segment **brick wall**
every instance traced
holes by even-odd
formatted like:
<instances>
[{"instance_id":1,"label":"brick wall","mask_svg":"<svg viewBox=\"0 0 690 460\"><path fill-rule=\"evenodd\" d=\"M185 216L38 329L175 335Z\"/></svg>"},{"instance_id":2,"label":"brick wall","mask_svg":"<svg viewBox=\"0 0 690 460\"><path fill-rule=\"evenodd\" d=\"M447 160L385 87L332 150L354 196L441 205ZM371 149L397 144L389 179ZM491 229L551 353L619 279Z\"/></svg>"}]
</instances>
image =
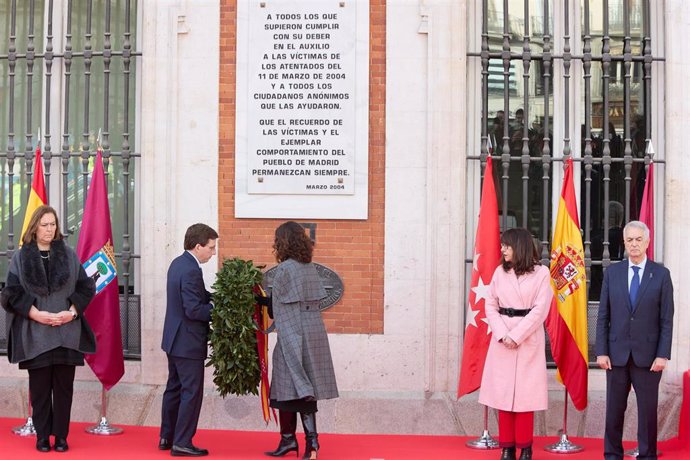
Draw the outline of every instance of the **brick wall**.
<instances>
[{"instance_id":1,"label":"brick wall","mask_svg":"<svg viewBox=\"0 0 690 460\"><path fill-rule=\"evenodd\" d=\"M316 243L314 261L327 266L339 274L344 284L344 294L341 301L323 314L329 333L383 333L383 309L385 147L386 0L370 0L369 153L369 218L365 221L335 220L297 220L316 224ZM236 257L253 260L256 264L271 267L276 264L271 251L274 230L284 219L235 219L234 214L235 95L236 49L236 0L221 0L219 152L219 258Z\"/></svg>"}]
</instances>

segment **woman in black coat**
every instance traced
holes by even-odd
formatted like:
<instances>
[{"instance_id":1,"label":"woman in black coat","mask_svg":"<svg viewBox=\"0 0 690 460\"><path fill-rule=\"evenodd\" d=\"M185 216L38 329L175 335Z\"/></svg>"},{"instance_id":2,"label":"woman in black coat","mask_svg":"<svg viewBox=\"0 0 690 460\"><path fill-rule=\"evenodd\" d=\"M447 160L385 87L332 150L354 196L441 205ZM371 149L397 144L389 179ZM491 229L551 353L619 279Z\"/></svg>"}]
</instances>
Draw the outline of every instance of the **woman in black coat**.
<instances>
[{"instance_id":1,"label":"woman in black coat","mask_svg":"<svg viewBox=\"0 0 690 460\"><path fill-rule=\"evenodd\" d=\"M95 281L87 276L76 254L63 240L56 212L51 206L40 206L33 214L22 239L22 247L12 256L5 286L0 296L0 303L7 312L8 336L8 359L13 363L19 363L19 368L28 370L30 396L33 410L31 415L37 434L36 448L43 453L51 450L49 435L55 435L54 450L61 452L68 451L67 438L69 427L75 367L84 365L84 353L94 353L96 348L95 336L82 315L95 293Z\"/></svg>"}]
</instances>

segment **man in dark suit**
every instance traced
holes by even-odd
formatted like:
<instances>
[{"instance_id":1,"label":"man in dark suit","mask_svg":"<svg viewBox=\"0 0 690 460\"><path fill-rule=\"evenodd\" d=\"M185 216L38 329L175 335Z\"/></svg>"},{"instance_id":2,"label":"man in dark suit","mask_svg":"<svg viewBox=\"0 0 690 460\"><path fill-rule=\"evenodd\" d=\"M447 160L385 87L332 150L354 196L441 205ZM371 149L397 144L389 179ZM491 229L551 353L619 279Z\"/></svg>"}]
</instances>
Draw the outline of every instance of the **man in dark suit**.
<instances>
[{"instance_id":1,"label":"man in dark suit","mask_svg":"<svg viewBox=\"0 0 690 460\"><path fill-rule=\"evenodd\" d=\"M167 304L162 343L162 348L167 354L169 374L166 389L163 396L159 449L166 450L171 449L171 456L199 456L208 455L208 451L194 446L192 440L197 428L202 403L204 380L204 362L207 356L209 325L211 318L211 294L206 290L202 275L201 264L206 263L216 252L217 232L205 224L194 224L187 229L184 240L184 253L172 261L167 274Z\"/></svg>"},{"instance_id":2,"label":"man in dark suit","mask_svg":"<svg viewBox=\"0 0 690 460\"><path fill-rule=\"evenodd\" d=\"M646 250L649 244L649 229L643 222L631 221L623 228L624 244L629 258L609 267L604 274L599 307L596 341L597 364L607 371L607 393L604 453L605 459L623 459L622 433L627 400L631 385L635 388L638 408L638 459L656 459L658 390L662 372L671 354L672 326L674 309L672 284L669 269L646 258Z\"/></svg>"}]
</instances>

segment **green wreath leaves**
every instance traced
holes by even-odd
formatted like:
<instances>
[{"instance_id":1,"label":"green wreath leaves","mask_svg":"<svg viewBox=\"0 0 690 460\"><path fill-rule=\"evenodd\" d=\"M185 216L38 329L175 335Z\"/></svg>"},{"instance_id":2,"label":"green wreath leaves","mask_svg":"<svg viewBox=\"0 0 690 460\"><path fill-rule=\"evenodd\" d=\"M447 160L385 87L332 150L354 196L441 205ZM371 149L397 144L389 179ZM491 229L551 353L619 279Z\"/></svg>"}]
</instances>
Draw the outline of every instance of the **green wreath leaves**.
<instances>
[{"instance_id":1,"label":"green wreath leaves","mask_svg":"<svg viewBox=\"0 0 690 460\"><path fill-rule=\"evenodd\" d=\"M261 375L257 350L256 327L252 317L255 308L254 287L260 284L263 276L261 270L250 261L234 258L224 260L213 287L215 291L213 295L214 308L211 313L211 324L210 343L212 351L207 366L214 366L213 380L223 398L229 394L241 395L258 394Z\"/></svg>"}]
</instances>

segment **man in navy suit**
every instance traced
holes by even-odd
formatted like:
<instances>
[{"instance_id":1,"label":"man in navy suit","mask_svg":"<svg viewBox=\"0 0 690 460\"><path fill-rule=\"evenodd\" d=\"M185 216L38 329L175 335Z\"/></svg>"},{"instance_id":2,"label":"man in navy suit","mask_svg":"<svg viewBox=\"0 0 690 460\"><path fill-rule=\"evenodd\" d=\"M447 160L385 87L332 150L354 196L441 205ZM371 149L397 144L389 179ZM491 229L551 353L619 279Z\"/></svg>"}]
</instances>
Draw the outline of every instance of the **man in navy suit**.
<instances>
[{"instance_id":1,"label":"man in navy suit","mask_svg":"<svg viewBox=\"0 0 690 460\"><path fill-rule=\"evenodd\" d=\"M674 308L672 284L669 269L646 258L646 250L649 244L649 229L643 222L631 221L624 227L624 245L629 258L609 267L604 274L597 325L596 345L597 363L601 368L607 370L607 393L604 453L605 459L623 459L622 433L627 400L631 385L635 388L638 408L638 459L657 459L657 417L658 391L661 375L671 355L672 327Z\"/></svg>"},{"instance_id":2,"label":"man in navy suit","mask_svg":"<svg viewBox=\"0 0 690 460\"><path fill-rule=\"evenodd\" d=\"M202 275L201 264L206 263L216 252L217 232L207 225L199 223L191 226L187 229L184 240L184 253L172 261L167 274L167 307L163 333L162 348L167 354L169 375L163 398L159 450L171 450L171 456L201 456L208 455L208 450L195 447L191 442L196 431L202 403L204 380L204 362L207 356L209 325L211 318L211 295L206 289Z\"/></svg>"}]
</instances>

